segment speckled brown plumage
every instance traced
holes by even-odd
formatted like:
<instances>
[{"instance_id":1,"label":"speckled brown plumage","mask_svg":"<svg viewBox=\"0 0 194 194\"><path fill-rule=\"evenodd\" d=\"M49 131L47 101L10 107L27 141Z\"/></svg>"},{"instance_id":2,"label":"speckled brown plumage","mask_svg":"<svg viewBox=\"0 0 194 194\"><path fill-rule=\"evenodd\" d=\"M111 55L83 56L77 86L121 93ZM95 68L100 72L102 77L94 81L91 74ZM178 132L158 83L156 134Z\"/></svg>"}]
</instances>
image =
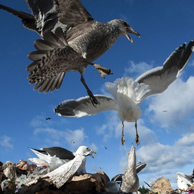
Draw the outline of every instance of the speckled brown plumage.
<instances>
[{"instance_id":1,"label":"speckled brown plumage","mask_svg":"<svg viewBox=\"0 0 194 194\"><path fill-rule=\"evenodd\" d=\"M130 191L130 193L137 192L139 187L139 179L137 175L136 168L136 156L135 149L132 144L131 147L131 149L129 154L128 156L128 160L127 167L125 171L124 176L123 175L122 180L121 191L125 193L129 193Z\"/></svg>"},{"instance_id":2,"label":"speckled brown plumage","mask_svg":"<svg viewBox=\"0 0 194 194\"><path fill-rule=\"evenodd\" d=\"M85 8L80 0L26 0L27 3L33 15L10 8L0 4L0 9L3 9L13 14L22 19L22 22L26 28L36 31L44 40L44 47L37 48L37 53L30 53L29 58L35 61L26 69L30 72L29 79L29 83L36 83L34 90L40 87L40 92L45 92L52 91L56 88L59 89L66 72L69 71L79 71L81 75L81 80L94 104L98 103L90 90L86 84L83 75L84 71L88 64L92 65L97 68L102 77L111 74L111 70L98 65L91 63L101 56L115 43L119 36L126 36L128 40L133 41L129 34L130 33L139 36L141 35L131 28L129 24L123 20L117 19L112 20L106 23L102 23L95 20ZM59 29L63 32L64 36L63 38L59 32L60 38L58 36L56 29ZM57 45L55 44L61 37L63 40L63 44ZM55 38L51 40L47 38L48 32ZM46 44L46 52L44 49ZM30 71L32 67L33 72ZM52 44L51 49L50 44ZM36 46L37 41L35 43Z\"/></svg>"}]
</instances>

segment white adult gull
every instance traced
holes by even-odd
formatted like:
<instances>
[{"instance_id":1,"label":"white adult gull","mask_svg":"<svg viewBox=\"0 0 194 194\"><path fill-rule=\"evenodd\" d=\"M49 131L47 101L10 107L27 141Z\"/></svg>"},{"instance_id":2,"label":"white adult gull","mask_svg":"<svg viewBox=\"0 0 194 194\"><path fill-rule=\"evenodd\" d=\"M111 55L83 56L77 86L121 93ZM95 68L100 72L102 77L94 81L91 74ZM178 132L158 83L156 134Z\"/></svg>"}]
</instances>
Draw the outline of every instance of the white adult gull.
<instances>
[{"instance_id":1,"label":"white adult gull","mask_svg":"<svg viewBox=\"0 0 194 194\"><path fill-rule=\"evenodd\" d=\"M194 181L193 182L192 176L188 175L185 174L181 172L177 172L176 175L177 173L177 182L178 188L182 190L186 190L193 185Z\"/></svg>"},{"instance_id":2,"label":"white adult gull","mask_svg":"<svg viewBox=\"0 0 194 194\"><path fill-rule=\"evenodd\" d=\"M39 157L37 158L29 158L29 161L33 162L37 164L37 166L47 166L49 169L49 171L53 171L54 170L60 166L72 160L77 156L79 155L82 156L90 156L93 158L92 152L93 153L97 153L86 146L80 146L77 150L76 152L72 152L64 148L60 147L55 147L43 148L39 149L29 148ZM85 165L86 161L86 157L85 160L83 164L79 169L77 173L77 174L81 174L86 173Z\"/></svg>"},{"instance_id":3,"label":"white adult gull","mask_svg":"<svg viewBox=\"0 0 194 194\"><path fill-rule=\"evenodd\" d=\"M115 43L119 36L124 36L133 43L133 41L129 34L130 33L140 36L140 34L131 28L129 24L125 21L120 19L115 19L105 23L99 22L94 19L79 0L25 0L29 7L32 13L32 15L0 4L0 8L9 12L22 19L23 26L36 32L45 39L46 32L50 32L50 37L54 36L53 34L62 38L51 38L44 41L39 40L34 43L37 49L37 53L31 54L28 57L34 61L26 70L30 72L29 79L30 84L36 83L34 90L40 88L39 92L46 92L61 88L60 87L66 72L71 71L78 71L81 75L81 81L86 89L91 99L92 103L97 104L97 101L86 84L83 76L85 68L89 65L93 65L99 72L101 76L112 74L111 70L109 69L93 63L91 63L102 55ZM63 38L60 33L56 32L56 29L60 29L66 35Z\"/></svg>"},{"instance_id":4,"label":"white adult gull","mask_svg":"<svg viewBox=\"0 0 194 194\"><path fill-rule=\"evenodd\" d=\"M141 116L141 111L140 106L143 100L147 97L151 95L161 93L166 90L171 83L177 79L184 68L188 62L192 54L194 45L193 39L186 47L185 43L174 51L166 60L162 66L154 68L144 73L138 77L134 82L132 78L126 77L117 80L113 83L109 82L105 83L107 89L111 94L114 97L112 98L108 96L100 95L94 95L100 104L97 105L96 108L91 105L88 97L83 97L76 100L68 100L63 102L56 107L54 111L59 115L65 117L81 117L89 115L94 115L100 112L108 110L116 110L120 119L122 122L122 133L121 142L123 145L125 141L124 134L124 121L131 122L135 122L136 136L136 141L137 145L140 144L137 128L137 121Z\"/></svg>"}]
</instances>

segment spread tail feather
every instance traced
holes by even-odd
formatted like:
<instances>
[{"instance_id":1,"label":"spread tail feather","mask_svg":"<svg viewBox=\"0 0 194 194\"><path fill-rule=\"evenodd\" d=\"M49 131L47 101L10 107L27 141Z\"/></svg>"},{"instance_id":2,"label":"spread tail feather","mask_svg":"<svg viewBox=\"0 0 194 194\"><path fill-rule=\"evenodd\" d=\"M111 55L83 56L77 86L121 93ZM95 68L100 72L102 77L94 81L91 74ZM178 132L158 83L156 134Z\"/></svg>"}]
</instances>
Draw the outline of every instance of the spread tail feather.
<instances>
[{"instance_id":1,"label":"spread tail feather","mask_svg":"<svg viewBox=\"0 0 194 194\"><path fill-rule=\"evenodd\" d=\"M124 78L116 79L114 83L108 82L105 83L107 89L112 95L116 100L117 98L118 93L120 93L127 96L131 98L138 103L141 103L147 94L148 92L149 94L150 90L149 86L143 83L139 84L138 82L134 82L132 78L128 77L122 77Z\"/></svg>"}]
</instances>

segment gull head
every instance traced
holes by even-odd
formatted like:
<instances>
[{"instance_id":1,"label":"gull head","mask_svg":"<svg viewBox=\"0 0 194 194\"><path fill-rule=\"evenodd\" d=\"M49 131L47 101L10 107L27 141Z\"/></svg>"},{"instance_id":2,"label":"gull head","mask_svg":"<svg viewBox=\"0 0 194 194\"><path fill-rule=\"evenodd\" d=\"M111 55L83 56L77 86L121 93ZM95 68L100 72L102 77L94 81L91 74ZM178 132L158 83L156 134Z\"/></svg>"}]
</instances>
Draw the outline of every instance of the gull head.
<instances>
[{"instance_id":1,"label":"gull head","mask_svg":"<svg viewBox=\"0 0 194 194\"><path fill-rule=\"evenodd\" d=\"M77 155L87 156L91 156L93 158L95 157L91 154L93 153L95 154L97 153L86 146L80 146L75 153Z\"/></svg>"},{"instance_id":2,"label":"gull head","mask_svg":"<svg viewBox=\"0 0 194 194\"><path fill-rule=\"evenodd\" d=\"M126 21L120 19L116 19L114 20L113 20L115 25L119 28L119 31L120 35L124 36L132 43L133 43L133 39L131 38L129 34L134 34L138 36L139 38L140 36L140 34L134 30L133 29Z\"/></svg>"}]
</instances>

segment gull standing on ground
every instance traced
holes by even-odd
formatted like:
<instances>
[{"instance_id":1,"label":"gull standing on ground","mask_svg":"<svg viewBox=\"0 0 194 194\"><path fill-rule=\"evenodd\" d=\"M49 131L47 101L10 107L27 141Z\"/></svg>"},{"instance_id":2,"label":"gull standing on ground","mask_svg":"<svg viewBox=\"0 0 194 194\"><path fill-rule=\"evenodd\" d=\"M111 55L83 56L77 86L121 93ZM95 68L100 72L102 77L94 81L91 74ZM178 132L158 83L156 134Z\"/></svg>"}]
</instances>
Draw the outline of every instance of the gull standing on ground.
<instances>
[{"instance_id":1,"label":"gull standing on ground","mask_svg":"<svg viewBox=\"0 0 194 194\"><path fill-rule=\"evenodd\" d=\"M93 153L97 153L86 146L80 146L77 150L76 152L72 152L64 148L58 147L56 147L42 148L38 150L39 149L29 148L39 157L37 158L29 158L29 161L33 162L37 164L37 166L43 166L41 165L48 166L49 170L52 171L59 167L60 166L72 160L77 156L79 155L84 156L90 156L93 158L92 152ZM78 174L82 174L86 173L85 165L86 161L86 157L85 160L83 164L79 169L77 172Z\"/></svg>"},{"instance_id":2,"label":"gull standing on ground","mask_svg":"<svg viewBox=\"0 0 194 194\"><path fill-rule=\"evenodd\" d=\"M126 169L124 175L122 177L121 191L125 193L131 193L135 192L137 193L139 186L139 179L137 174L136 165L136 155L135 148L132 143L131 148L131 149L128 155L128 160Z\"/></svg>"},{"instance_id":3,"label":"gull standing on ground","mask_svg":"<svg viewBox=\"0 0 194 194\"><path fill-rule=\"evenodd\" d=\"M35 31L44 38L48 35L46 32L50 32L48 38L42 42L40 39L35 42L35 47L37 48L36 55L29 54L29 58L34 61L26 70L30 72L29 79L30 84L36 83L34 90L40 88L39 92L46 92L61 88L60 87L66 72L71 71L78 71L81 75L81 81L86 89L88 94L90 97L93 104L97 104L98 102L85 82L83 74L88 64L93 65L99 72L101 76L112 74L111 70L103 67L97 64L91 63L105 53L116 41L119 36L126 36L128 40L133 41L129 34L130 33L140 36L140 34L131 28L129 24L125 21L120 19L115 19L105 23L99 22L94 19L79 0L26 0L27 3L33 15L20 11L16 10L0 4L0 8L9 12L22 19L24 27ZM63 38L60 31L65 34ZM57 33L55 29L60 29ZM58 34L61 38L57 38Z\"/></svg>"},{"instance_id":4,"label":"gull standing on ground","mask_svg":"<svg viewBox=\"0 0 194 194\"><path fill-rule=\"evenodd\" d=\"M145 163L140 163L136 165L136 173L138 173L145 168L147 164ZM111 180L112 181L117 181L122 182L122 178L124 174L117 174L119 175L115 175Z\"/></svg>"},{"instance_id":5,"label":"gull standing on ground","mask_svg":"<svg viewBox=\"0 0 194 194\"><path fill-rule=\"evenodd\" d=\"M89 115L94 115L100 112L108 110L114 110L118 111L118 115L122 123L122 132L121 143L124 144L125 143L124 132L124 121L131 122L135 122L136 136L135 140L137 145L140 144L139 137L137 129L137 121L141 116L141 111L140 106L143 100L147 97L151 95L161 93L166 90L171 83L177 79L188 62L192 54L194 47L194 41L192 40L186 47L185 43L173 52L166 60L162 66L154 68L144 73L138 77L134 82L132 78L126 77L117 80L113 83L109 82L105 83L107 89L111 94L114 97L112 98L108 96L100 95L94 95L100 104L95 107L91 106L90 101L88 97L83 97L76 100L68 100L63 102L56 107L54 111L60 116L67 117L81 117Z\"/></svg>"},{"instance_id":6,"label":"gull standing on ground","mask_svg":"<svg viewBox=\"0 0 194 194\"><path fill-rule=\"evenodd\" d=\"M136 154L135 149L133 145L131 145L131 149L128 155L128 160L126 169L124 174L120 174L112 178L111 181L107 182L105 186L105 189L107 192L118 193L122 191L122 193L131 193L135 192L137 193L139 186L139 179L137 173L143 169L146 165L145 163L138 167L136 165ZM121 185L117 182L121 182Z\"/></svg>"}]
</instances>

